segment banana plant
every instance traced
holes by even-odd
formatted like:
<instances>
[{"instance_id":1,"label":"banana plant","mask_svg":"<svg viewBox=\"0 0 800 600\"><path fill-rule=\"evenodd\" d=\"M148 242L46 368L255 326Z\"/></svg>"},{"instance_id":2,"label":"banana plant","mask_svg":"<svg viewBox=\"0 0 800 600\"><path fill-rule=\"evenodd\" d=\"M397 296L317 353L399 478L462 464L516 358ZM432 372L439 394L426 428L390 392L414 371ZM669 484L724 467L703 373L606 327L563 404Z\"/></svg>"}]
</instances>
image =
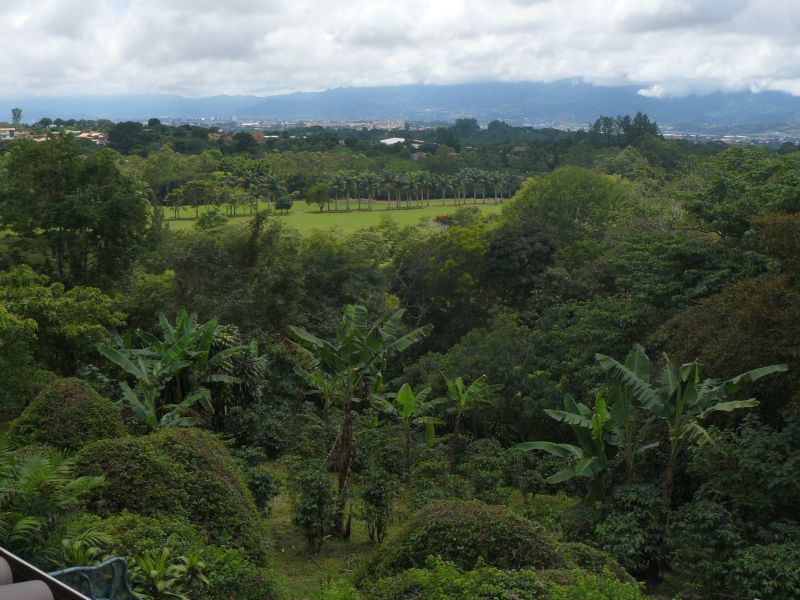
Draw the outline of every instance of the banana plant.
<instances>
[{"instance_id":1,"label":"banana plant","mask_svg":"<svg viewBox=\"0 0 800 600\"><path fill-rule=\"evenodd\" d=\"M578 445L541 441L526 442L516 445L520 450L541 450L566 460L574 462L574 467L562 470L545 480L551 484L557 484L575 477L583 477L587 479L587 502L603 499L606 490L609 470L615 461L619 448L616 442L619 423L615 421L612 411L608 410L605 399L600 393L596 397L593 410L583 403L577 403L571 395L566 394L563 400L564 410L544 410L548 416L571 427L576 438Z\"/></svg>"},{"instance_id":2,"label":"banana plant","mask_svg":"<svg viewBox=\"0 0 800 600\"><path fill-rule=\"evenodd\" d=\"M407 481L411 479L411 433L413 425L423 425L425 429L425 440L431 444L435 436L435 425L443 423L442 419L426 414L437 404L436 400L427 400L431 391L431 387L426 387L415 395L410 385L406 383L401 386L392 403L384 399L377 401L378 408L384 412L398 417L403 425L404 437L404 461Z\"/></svg>"},{"instance_id":3,"label":"banana plant","mask_svg":"<svg viewBox=\"0 0 800 600\"><path fill-rule=\"evenodd\" d=\"M438 400L449 405L449 410L455 414L454 428L450 442L450 473L455 472L458 447L464 416L482 404L493 404L495 394L503 387L502 386L489 384L485 374L478 378L470 386L465 386L462 377L450 379L442 372L447 388L447 396Z\"/></svg>"},{"instance_id":4,"label":"banana plant","mask_svg":"<svg viewBox=\"0 0 800 600\"><path fill-rule=\"evenodd\" d=\"M359 305L348 305L345 310L340 327L334 339L324 340L300 328L291 326L290 330L297 340L295 347L300 355L301 364L310 366L313 370L306 368L306 381L313 384L322 383L329 387L319 389L324 394L329 393L340 405L342 413L339 431L338 498L335 516L335 528L343 537L348 535L344 522L344 516L347 500L354 441L352 418L352 404L361 401L372 402L382 394L383 382L382 373L386 372L389 359L424 339L431 330L431 325L404 332L402 320L406 311L400 310L371 324L366 307Z\"/></svg>"},{"instance_id":5,"label":"banana plant","mask_svg":"<svg viewBox=\"0 0 800 600\"><path fill-rule=\"evenodd\" d=\"M610 357L598 353L597 360L611 381L625 388L637 404L650 412L666 426L670 447L670 451L664 478L663 496L668 505L671 501L675 465L680 452L686 443L704 444L710 441L709 434L702 424L703 419L716 412L728 412L758 406L758 401L753 398L741 400L729 400L729 398L739 392L743 385L769 375L787 370L787 366L782 364L766 366L746 372L724 381L703 378L700 363L696 361L680 365L673 363L665 353L664 358L665 366L656 379L656 388L651 384L649 369L632 369ZM633 348L643 361L649 362L643 348L639 346Z\"/></svg>"},{"instance_id":6,"label":"banana plant","mask_svg":"<svg viewBox=\"0 0 800 600\"><path fill-rule=\"evenodd\" d=\"M144 344L143 348L116 348L103 344L96 346L99 352L137 381L134 389L125 381L120 381L120 387L125 401L129 406L135 417L153 431L165 428L197 425L199 417L186 415L198 404L207 412L213 413L210 391L203 385L211 383L238 383L238 379L219 371L230 357L247 350L249 346L239 345L212 354L211 349L217 327L216 319L199 326L195 314L190 314L184 309L179 309L174 327L162 313L159 318L163 339L141 330L136 331L137 338Z\"/></svg>"},{"instance_id":7,"label":"banana plant","mask_svg":"<svg viewBox=\"0 0 800 600\"><path fill-rule=\"evenodd\" d=\"M619 452L625 466L625 478L628 483L633 483L635 467L637 458L646 451L658 446L658 442L647 442L646 439L655 417L644 417L642 408L636 400L630 388L624 385L617 379L609 377L607 382L609 390L609 408L614 426L615 445L619 448ZM650 376L651 364L641 345L635 344L627 356L624 364L629 371L636 374L640 379L649 380Z\"/></svg>"}]
</instances>

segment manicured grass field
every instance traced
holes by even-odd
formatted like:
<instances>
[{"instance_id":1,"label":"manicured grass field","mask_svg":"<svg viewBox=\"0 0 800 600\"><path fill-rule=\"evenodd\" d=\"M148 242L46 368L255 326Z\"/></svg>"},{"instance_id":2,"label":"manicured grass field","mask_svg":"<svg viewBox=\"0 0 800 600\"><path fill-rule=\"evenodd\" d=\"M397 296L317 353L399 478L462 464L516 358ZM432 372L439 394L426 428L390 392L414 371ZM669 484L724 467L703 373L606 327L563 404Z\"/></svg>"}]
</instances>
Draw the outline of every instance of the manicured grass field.
<instances>
[{"instance_id":1,"label":"manicured grass field","mask_svg":"<svg viewBox=\"0 0 800 600\"><path fill-rule=\"evenodd\" d=\"M372 211L326 212L321 213L304 203L295 203L293 210L280 217L285 223L303 233L316 229L337 229L344 233L349 233L378 224L383 216L387 216L400 225L418 224L422 218L432 218L444 214L452 214L463 205L456 206L450 201L443 207L438 200L430 202L436 206L386 210L385 204L375 206ZM174 231L182 231L191 230L195 221L195 209L186 207L181 210L179 220L173 219L173 211L167 208L165 212L169 228ZM481 204L479 199L476 205L484 214L498 214L502 208L500 204ZM244 224L251 219L252 215L245 213L229 219L228 224ZM468 198L466 206L474 206ZM200 208L201 215L206 208Z\"/></svg>"}]
</instances>

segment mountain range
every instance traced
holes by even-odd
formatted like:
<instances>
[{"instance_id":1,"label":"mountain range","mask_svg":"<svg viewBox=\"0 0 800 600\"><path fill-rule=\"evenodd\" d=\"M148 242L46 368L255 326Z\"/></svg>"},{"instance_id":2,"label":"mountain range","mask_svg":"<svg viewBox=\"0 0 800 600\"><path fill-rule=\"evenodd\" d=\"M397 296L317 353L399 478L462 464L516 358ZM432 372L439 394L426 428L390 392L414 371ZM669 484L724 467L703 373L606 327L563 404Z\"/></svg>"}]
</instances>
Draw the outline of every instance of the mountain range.
<instances>
[{"instance_id":1,"label":"mountain range","mask_svg":"<svg viewBox=\"0 0 800 600\"><path fill-rule=\"evenodd\" d=\"M571 80L551 83L477 83L450 85L417 85L337 88L319 92L303 92L273 96L217 96L194 98L163 94L51 97L40 96L14 97L0 94L0 106L21 106L25 121L32 122L45 116L53 118L106 118L114 120L144 120L151 117L192 120L201 118L280 121L317 120L333 121L390 120L421 122L448 122L460 117L475 117L482 123L497 119L516 125L571 127L585 126L601 115L633 114L641 110L667 129L690 133L747 133L800 129L800 98L782 92L759 92L714 93L673 98L658 98L640 95L640 86L597 86Z\"/></svg>"}]
</instances>

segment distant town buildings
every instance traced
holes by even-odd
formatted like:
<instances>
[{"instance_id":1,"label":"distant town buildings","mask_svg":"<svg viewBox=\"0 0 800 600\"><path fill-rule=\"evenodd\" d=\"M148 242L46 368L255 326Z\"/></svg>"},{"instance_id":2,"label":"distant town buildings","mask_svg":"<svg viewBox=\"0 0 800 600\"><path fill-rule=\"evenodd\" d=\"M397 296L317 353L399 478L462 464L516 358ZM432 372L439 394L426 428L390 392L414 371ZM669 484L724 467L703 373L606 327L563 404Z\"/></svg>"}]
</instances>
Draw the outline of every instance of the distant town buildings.
<instances>
[{"instance_id":1,"label":"distant town buildings","mask_svg":"<svg viewBox=\"0 0 800 600\"><path fill-rule=\"evenodd\" d=\"M83 140L89 141L99 146L103 146L107 145L108 141L108 137L105 132L97 131L85 131L77 134L76 138Z\"/></svg>"},{"instance_id":2,"label":"distant town buildings","mask_svg":"<svg viewBox=\"0 0 800 600\"><path fill-rule=\"evenodd\" d=\"M396 137L392 137L379 140L379 142L388 145L392 145L396 144L409 142L409 146L413 148L418 148L427 142L420 140L407 140L406 138Z\"/></svg>"}]
</instances>

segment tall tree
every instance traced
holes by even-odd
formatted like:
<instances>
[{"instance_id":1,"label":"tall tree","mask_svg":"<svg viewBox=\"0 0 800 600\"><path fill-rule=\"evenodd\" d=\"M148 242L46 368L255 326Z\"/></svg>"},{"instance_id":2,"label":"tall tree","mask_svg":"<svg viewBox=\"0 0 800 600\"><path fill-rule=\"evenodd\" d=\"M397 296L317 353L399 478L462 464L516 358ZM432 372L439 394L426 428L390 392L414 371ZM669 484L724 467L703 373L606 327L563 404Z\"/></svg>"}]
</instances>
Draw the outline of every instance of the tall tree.
<instances>
[{"instance_id":1,"label":"tall tree","mask_svg":"<svg viewBox=\"0 0 800 600\"><path fill-rule=\"evenodd\" d=\"M12 148L0 167L0 223L31 244L40 239L50 251L58 278L73 284L116 279L126 271L144 237L149 219L147 198L135 183L120 173L112 152L103 151L83 156L77 142L70 136L61 135L42 143L23 140Z\"/></svg>"},{"instance_id":2,"label":"tall tree","mask_svg":"<svg viewBox=\"0 0 800 600\"><path fill-rule=\"evenodd\" d=\"M22 117L22 109L18 108L12 108L11 110L12 118L12 122L14 125L18 125L21 123Z\"/></svg>"}]
</instances>

